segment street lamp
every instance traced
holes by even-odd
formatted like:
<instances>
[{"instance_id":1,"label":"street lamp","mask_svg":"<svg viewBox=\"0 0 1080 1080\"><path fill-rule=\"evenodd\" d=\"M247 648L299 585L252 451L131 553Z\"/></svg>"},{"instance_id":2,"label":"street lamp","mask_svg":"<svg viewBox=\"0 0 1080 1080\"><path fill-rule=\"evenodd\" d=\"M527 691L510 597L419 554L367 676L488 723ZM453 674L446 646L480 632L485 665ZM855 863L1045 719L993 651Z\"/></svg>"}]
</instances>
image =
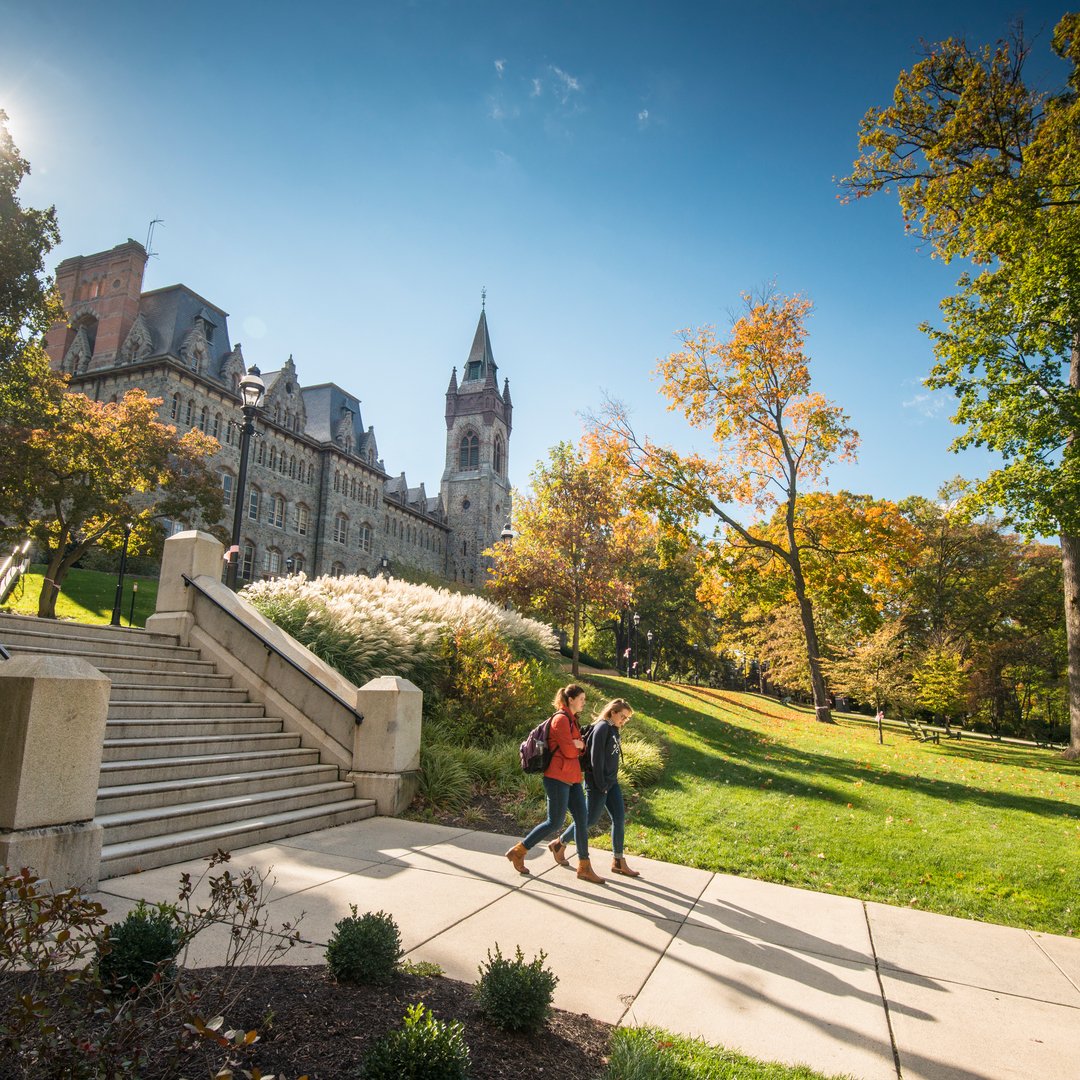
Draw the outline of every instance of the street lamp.
<instances>
[{"instance_id":1,"label":"street lamp","mask_svg":"<svg viewBox=\"0 0 1080 1080\"><path fill-rule=\"evenodd\" d=\"M131 532L133 528L133 523L129 521L124 524L124 536L121 554L118 577L111 620L111 625L119 627L121 623L121 613L123 585L126 569L127 550Z\"/></svg>"},{"instance_id":2,"label":"street lamp","mask_svg":"<svg viewBox=\"0 0 1080 1080\"><path fill-rule=\"evenodd\" d=\"M649 679L652 680L653 676L653 656L652 652L654 635L651 629L647 632L648 652L648 665Z\"/></svg>"},{"instance_id":3,"label":"street lamp","mask_svg":"<svg viewBox=\"0 0 1080 1080\"><path fill-rule=\"evenodd\" d=\"M390 575L390 562L385 554L379 559L379 570L384 578L389 579Z\"/></svg>"},{"instance_id":4,"label":"street lamp","mask_svg":"<svg viewBox=\"0 0 1080 1080\"><path fill-rule=\"evenodd\" d=\"M636 644L637 632L640 621L640 616L636 611L632 617L632 625L631 648L636 661ZM633 669L631 666L628 676L633 677Z\"/></svg>"},{"instance_id":5,"label":"street lamp","mask_svg":"<svg viewBox=\"0 0 1080 1080\"><path fill-rule=\"evenodd\" d=\"M239 381L239 386L244 422L241 428L240 456L232 537L226 580L229 588L236 590L240 556L240 542L249 445L255 430L254 419L262 403L265 392L265 385L260 377L259 369L253 365Z\"/></svg>"}]
</instances>

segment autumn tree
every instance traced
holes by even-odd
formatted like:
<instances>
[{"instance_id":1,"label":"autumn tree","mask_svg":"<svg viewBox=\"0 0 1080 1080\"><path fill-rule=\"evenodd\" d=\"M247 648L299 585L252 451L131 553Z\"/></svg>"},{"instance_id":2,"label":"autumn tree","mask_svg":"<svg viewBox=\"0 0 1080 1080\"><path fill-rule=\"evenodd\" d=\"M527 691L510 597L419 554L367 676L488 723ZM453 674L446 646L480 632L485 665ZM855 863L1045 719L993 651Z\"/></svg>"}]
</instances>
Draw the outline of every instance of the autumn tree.
<instances>
[{"instance_id":1,"label":"autumn tree","mask_svg":"<svg viewBox=\"0 0 1080 1080\"><path fill-rule=\"evenodd\" d=\"M486 590L497 600L507 601L571 629L573 675L579 675L580 634L588 606L617 608L628 604L631 594L630 583L618 574L625 561L626 531L632 527L622 489L609 463L602 455L562 442L551 449L547 463L539 463L531 475L531 492L514 500L513 522L516 535L511 543L501 542L485 553L492 559Z\"/></svg>"},{"instance_id":2,"label":"autumn tree","mask_svg":"<svg viewBox=\"0 0 1080 1080\"><path fill-rule=\"evenodd\" d=\"M707 517L784 568L797 606L817 719L831 722L812 601L807 587L802 546L796 524L801 499L820 481L827 466L837 458L853 458L858 436L842 410L812 389L805 344L810 302L799 297L745 298L746 311L734 321L729 340L719 340L711 326L682 332L682 347L657 365L671 409L681 411L693 426L708 431L714 444L714 457L682 453L637 437L623 409L611 404L598 425L612 443L622 449L639 484L645 504L675 529L693 526ZM741 521L736 506L748 508L762 517L778 507L783 523L779 538L761 534Z\"/></svg>"},{"instance_id":3,"label":"autumn tree","mask_svg":"<svg viewBox=\"0 0 1080 1080\"><path fill-rule=\"evenodd\" d=\"M67 572L90 547L122 532L125 524L132 524L135 549L151 539L154 522L163 518L178 519L194 514L215 523L222 513L220 480L208 469L207 458L217 450L218 442L194 428L180 437L173 427L162 424L156 417L160 399L151 399L141 390L130 390L120 402L98 403L80 394L63 394L54 424L29 432L26 443L37 485L32 506L27 508L27 525L47 564L37 614L45 619L55 617L55 600Z\"/></svg>"},{"instance_id":4,"label":"autumn tree","mask_svg":"<svg viewBox=\"0 0 1080 1080\"><path fill-rule=\"evenodd\" d=\"M958 281L959 292L943 301L944 328L923 327L932 339L936 362L926 383L953 391L959 404L953 420L964 427L953 448L983 445L999 453L1005 462L974 489L969 500L982 507L1000 507L1026 533L1060 536L1069 666L1071 735L1068 756L1080 757L1080 257L1080 13L1063 16L1052 35L1052 50L1070 66L1064 87L1051 94L1028 84L1024 69L1031 50L1020 29L1007 41L974 49L954 38L932 46L921 61L900 74L891 105L868 110L859 130L860 155L844 185L856 198L895 188L907 228L923 237L943 260L963 259L975 266Z\"/></svg>"},{"instance_id":5,"label":"autumn tree","mask_svg":"<svg viewBox=\"0 0 1080 1080\"><path fill-rule=\"evenodd\" d=\"M23 523L16 506L33 490L35 482L26 444L30 430L48 425L55 417L65 383L51 371L43 345L44 334L63 314L59 298L44 270L45 258L60 239L54 208L38 210L21 206L17 191L31 168L16 147L7 128L7 115L0 109L0 530L10 538L21 533Z\"/></svg>"}]
</instances>

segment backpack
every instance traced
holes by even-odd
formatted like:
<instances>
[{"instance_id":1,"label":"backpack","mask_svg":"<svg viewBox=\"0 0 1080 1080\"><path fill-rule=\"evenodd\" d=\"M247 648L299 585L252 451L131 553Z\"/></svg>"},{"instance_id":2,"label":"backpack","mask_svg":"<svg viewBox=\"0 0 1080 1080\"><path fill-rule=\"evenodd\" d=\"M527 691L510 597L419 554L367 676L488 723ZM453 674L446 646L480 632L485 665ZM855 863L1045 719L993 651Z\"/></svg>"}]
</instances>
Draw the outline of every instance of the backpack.
<instances>
[{"instance_id":1,"label":"backpack","mask_svg":"<svg viewBox=\"0 0 1080 1080\"><path fill-rule=\"evenodd\" d=\"M554 752L549 746L550 727L554 716L546 719L529 732L525 740L520 744L519 751L521 767L525 773L542 773L549 767Z\"/></svg>"}]
</instances>

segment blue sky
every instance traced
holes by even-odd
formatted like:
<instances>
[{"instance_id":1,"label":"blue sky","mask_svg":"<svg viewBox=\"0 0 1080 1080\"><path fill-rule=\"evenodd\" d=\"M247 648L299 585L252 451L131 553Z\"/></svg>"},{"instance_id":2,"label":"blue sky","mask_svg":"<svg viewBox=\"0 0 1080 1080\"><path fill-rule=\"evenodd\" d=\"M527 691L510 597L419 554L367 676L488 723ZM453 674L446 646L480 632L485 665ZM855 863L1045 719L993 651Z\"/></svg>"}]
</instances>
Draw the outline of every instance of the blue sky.
<instances>
[{"instance_id":1,"label":"blue sky","mask_svg":"<svg viewBox=\"0 0 1080 1080\"><path fill-rule=\"evenodd\" d=\"M273 371L292 353L303 383L335 381L358 395L389 470L436 489L444 458L443 391L469 350L485 285L492 348L515 401L510 477L519 486L552 443L580 435L582 414L611 394L629 404L639 430L687 449L703 440L665 410L650 372L684 326L727 325L742 292L767 285L808 295L816 305L809 344L816 388L845 407L863 438L858 464L834 469L832 485L891 498L932 493L952 475L983 475L988 461L978 453L950 454L949 400L920 386L932 359L918 323L933 319L958 275L905 238L894 197L842 205L833 179L851 170L859 119L870 105L887 102L900 70L916 62L919 43L961 34L974 43L998 39L1018 15L1037 42L1029 74L1058 85L1048 37L1064 6L992 1L893 4L775 0L769 3L514 2L192 3L181 5L0 1L0 105L33 172L21 191L25 205L56 205L64 239L54 261L146 237L151 218L160 218L145 288L183 282L230 313L230 333L250 362Z\"/></svg>"}]
</instances>

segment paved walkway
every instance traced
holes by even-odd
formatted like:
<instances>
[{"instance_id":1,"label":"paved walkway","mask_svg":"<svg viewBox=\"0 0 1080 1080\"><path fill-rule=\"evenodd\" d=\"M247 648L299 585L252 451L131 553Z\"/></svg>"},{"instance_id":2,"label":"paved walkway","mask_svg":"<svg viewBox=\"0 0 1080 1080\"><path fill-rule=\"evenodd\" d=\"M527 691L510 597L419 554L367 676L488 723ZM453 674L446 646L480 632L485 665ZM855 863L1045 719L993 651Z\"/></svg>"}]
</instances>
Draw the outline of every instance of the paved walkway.
<instances>
[{"instance_id":1,"label":"paved walkway","mask_svg":"<svg viewBox=\"0 0 1080 1080\"><path fill-rule=\"evenodd\" d=\"M606 886L588 886L538 848L529 860L532 877L518 876L502 855L515 838L394 819L376 818L233 853L233 868L254 865L273 873L269 912L272 926L304 914L301 931L306 943L286 955L288 964L319 964L333 926L355 903L360 911L386 910L394 916L410 959L436 961L450 977L471 981L494 943L511 954L518 944L529 959L542 948L558 978L555 1005L615 1024L654 1024L758 1056L867 1080L1073 1080L1080 1076L1080 941L843 898L642 859L633 860L641 879L610 878ZM114 917L122 917L138 899L175 900L180 870L200 871L201 863L188 863L105 881L98 897ZM214 964L222 944L209 932L197 940L191 963ZM598 850L594 865L604 873L611 859Z\"/></svg>"}]
</instances>

